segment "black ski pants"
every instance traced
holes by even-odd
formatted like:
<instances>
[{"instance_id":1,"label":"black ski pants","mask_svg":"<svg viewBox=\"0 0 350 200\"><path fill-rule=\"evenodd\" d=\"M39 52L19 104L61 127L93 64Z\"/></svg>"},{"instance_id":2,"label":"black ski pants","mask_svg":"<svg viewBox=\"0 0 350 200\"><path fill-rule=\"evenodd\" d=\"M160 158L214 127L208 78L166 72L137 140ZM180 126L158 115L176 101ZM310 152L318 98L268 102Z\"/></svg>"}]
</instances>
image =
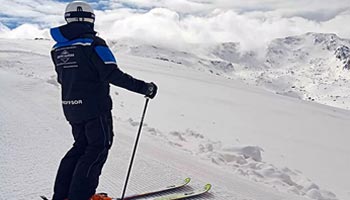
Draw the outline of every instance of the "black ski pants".
<instances>
[{"instance_id":1,"label":"black ski pants","mask_svg":"<svg viewBox=\"0 0 350 200\"><path fill-rule=\"evenodd\" d=\"M53 200L62 200L67 198L70 200L89 200L90 197L95 194L102 168L107 158L108 152L112 144L113 138L112 116L110 112L109 112L96 118L86 121L75 123L70 122L72 129L73 136L75 141L72 148L68 151L61 161L57 174L55 182Z\"/></svg>"}]
</instances>

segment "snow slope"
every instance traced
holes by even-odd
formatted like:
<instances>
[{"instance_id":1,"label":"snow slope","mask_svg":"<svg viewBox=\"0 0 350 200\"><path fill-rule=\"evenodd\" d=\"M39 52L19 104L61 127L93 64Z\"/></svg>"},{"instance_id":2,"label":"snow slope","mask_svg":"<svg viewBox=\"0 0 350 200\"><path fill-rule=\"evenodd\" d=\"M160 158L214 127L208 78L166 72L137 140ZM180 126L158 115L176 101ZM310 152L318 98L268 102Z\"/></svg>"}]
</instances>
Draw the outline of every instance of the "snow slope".
<instances>
[{"instance_id":1,"label":"snow slope","mask_svg":"<svg viewBox=\"0 0 350 200\"><path fill-rule=\"evenodd\" d=\"M350 193L347 182L350 178L348 171L350 164L348 139L350 112L343 110L274 94L239 82L208 74L199 72L184 65L151 59L117 54L120 67L136 77L155 82L161 87L156 99L151 101L135 166L128 191L132 193L147 190L190 175L193 179L192 188L197 188L207 182L213 183L214 187L212 191L205 199L264 199L269 200L319 199L350 199ZM48 53L52 42L37 40L8 40L0 39L0 161L0 189L1 199L34 199L41 194L50 194L57 165L61 157L72 143L69 125L64 120L60 105L59 88ZM106 191L115 196L119 196L144 100L141 96L126 91L119 88L113 88L114 109L115 141L101 179L99 191Z\"/></svg>"},{"instance_id":2,"label":"snow slope","mask_svg":"<svg viewBox=\"0 0 350 200\"><path fill-rule=\"evenodd\" d=\"M306 34L275 39L269 43L265 50L242 51L239 42L236 43L230 42L218 44L190 44L180 49L169 49L169 47L159 47L147 44L143 42L131 40L110 41L115 50L138 56L157 59L173 63L186 65L191 68L225 77L242 80L247 83L258 86L278 94L320 103L346 109L350 109L350 81L350 40L341 38L334 34L318 33L306 33Z\"/></svg>"}]
</instances>

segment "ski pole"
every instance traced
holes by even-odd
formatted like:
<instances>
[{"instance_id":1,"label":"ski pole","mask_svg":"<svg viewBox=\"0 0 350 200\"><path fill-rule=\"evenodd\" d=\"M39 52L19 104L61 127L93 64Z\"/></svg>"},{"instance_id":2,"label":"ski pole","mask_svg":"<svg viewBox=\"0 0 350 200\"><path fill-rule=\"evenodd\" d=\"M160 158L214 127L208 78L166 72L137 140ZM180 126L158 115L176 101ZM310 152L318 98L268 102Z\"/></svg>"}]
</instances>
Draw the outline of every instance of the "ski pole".
<instances>
[{"instance_id":1,"label":"ski pole","mask_svg":"<svg viewBox=\"0 0 350 200\"><path fill-rule=\"evenodd\" d=\"M128 182L132 167L136 152L139 140L141 133L142 128L147 108L149 102L149 98L146 98L146 100L142 116L139 127L138 133L136 138L132 155L129 165L129 166L126 178L124 185L123 192L121 198L121 200L123 200L125 195L126 190Z\"/></svg>"}]
</instances>

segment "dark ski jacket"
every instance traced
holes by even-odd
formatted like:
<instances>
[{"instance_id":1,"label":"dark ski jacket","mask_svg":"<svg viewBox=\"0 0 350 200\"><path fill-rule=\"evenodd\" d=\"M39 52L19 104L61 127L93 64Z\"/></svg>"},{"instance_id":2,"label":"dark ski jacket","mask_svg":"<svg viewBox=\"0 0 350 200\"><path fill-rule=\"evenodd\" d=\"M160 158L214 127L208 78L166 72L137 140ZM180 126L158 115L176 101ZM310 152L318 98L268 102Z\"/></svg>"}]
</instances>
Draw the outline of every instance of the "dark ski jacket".
<instances>
[{"instance_id":1,"label":"dark ski jacket","mask_svg":"<svg viewBox=\"0 0 350 200\"><path fill-rule=\"evenodd\" d=\"M52 38L57 42L53 47L51 51L51 56L54 63L57 74L58 81L61 85L62 93L62 103L65 116L68 121L77 122L94 118L112 109L112 101L109 94L110 88L109 83L143 95L147 92L147 84L143 81L136 79L120 70L117 65L116 60L112 53L103 39L97 37L92 25L85 22L73 22L50 30Z\"/></svg>"}]
</instances>

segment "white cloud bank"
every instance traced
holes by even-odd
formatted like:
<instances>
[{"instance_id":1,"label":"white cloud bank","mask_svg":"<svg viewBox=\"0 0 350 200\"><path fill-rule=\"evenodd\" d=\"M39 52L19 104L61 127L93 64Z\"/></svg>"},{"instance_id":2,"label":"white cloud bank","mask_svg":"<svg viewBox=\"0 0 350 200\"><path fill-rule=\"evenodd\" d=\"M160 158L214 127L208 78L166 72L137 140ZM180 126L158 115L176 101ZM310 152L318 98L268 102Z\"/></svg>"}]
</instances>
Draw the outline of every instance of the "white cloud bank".
<instances>
[{"instance_id":1,"label":"white cloud bank","mask_svg":"<svg viewBox=\"0 0 350 200\"><path fill-rule=\"evenodd\" d=\"M211 43L232 41L241 43L243 49L263 48L268 42L275 38L311 32L328 32L335 33L342 37L350 38L350 26L347 25L350 20L350 3L346 0L334 0L330 3L325 0L296 0L292 1L270 0L240 0L234 1L220 0L110 0L92 4L96 7L105 7L104 11L100 10L96 11L97 18L96 27L102 37L109 39L131 38L154 44L182 48L189 43ZM63 14L65 3L52 1L35 0L17 1L3 0L5 7L0 7L0 15L8 18L0 17L4 20L23 20L26 16L28 23L11 30L0 26L0 37L13 38L48 37L47 28L64 23Z\"/></svg>"},{"instance_id":2,"label":"white cloud bank","mask_svg":"<svg viewBox=\"0 0 350 200\"><path fill-rule=\"evenodd\" d=\"M319 22L310 20L300 17L284 17L263 12L249 13L240 14L232 10L227 10L217 9L205 15L183 15L165 8L155 8L144 14L126 13L126 17L115 20L112 13L106 12L97 14L100 18L97 22L96 27L102 35L110 39L128 37L140 40L145 40L151 43L176 46L180 46L189 43L207 43L226 42L230 41L235 42L240 42L244 49L260 48L264 47L266 43L278 37L301 34L308 32L328 32L335 33L342 37L350 38L350 27L346 25L350 19L350 13L343 13L327 21Z\"/></svg>"}]
</instances>

